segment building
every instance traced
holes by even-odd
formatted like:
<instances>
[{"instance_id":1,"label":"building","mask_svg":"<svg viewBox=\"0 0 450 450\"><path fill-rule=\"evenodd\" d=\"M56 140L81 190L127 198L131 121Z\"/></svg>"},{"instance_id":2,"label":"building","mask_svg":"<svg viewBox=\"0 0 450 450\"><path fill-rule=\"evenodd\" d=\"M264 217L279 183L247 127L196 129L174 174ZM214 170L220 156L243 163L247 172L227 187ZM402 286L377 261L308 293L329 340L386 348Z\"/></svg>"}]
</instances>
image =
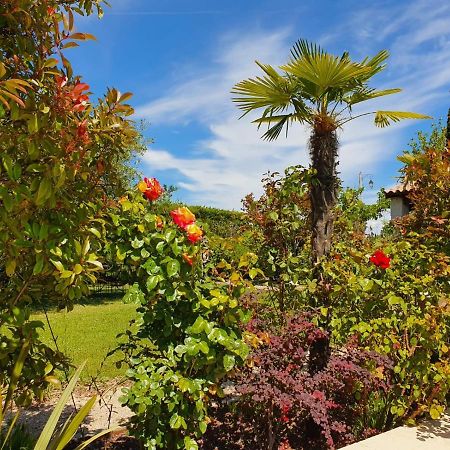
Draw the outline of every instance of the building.
<instances>
[{"instance_id":1,"label":"building","mask_svg":"<svg viewBox=\"0 0 450 450\"><path fill-rule=\"evenodd\" d=\"M412 190L412 186L409 184L398 184L390 188L385 190L385 194L386 198L390 199L390 206L391 220L407 215L413 208L413 204L409 198L409 194Z\"/></svg>"}]
</instances>

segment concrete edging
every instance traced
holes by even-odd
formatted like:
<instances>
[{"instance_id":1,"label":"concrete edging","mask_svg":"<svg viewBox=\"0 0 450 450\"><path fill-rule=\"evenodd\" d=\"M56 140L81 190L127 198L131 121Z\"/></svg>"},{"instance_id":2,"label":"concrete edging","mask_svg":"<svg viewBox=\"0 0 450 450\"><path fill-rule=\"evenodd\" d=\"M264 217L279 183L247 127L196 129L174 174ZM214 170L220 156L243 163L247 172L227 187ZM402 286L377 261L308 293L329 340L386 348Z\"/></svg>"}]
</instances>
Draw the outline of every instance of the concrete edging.
<instances>
[{"instance_id":1,"label":"concrete edging","mask_svg":"<svg viewBox=\"0 0 450 450\"><path fill-rule=\"evenodd\" d=\"M450 450L450 413L447 413L437 420L428 420L423 422L416 427L400 427L345 447L342 449L349 450L432 450Z\"/></svg>"}]
</instances>

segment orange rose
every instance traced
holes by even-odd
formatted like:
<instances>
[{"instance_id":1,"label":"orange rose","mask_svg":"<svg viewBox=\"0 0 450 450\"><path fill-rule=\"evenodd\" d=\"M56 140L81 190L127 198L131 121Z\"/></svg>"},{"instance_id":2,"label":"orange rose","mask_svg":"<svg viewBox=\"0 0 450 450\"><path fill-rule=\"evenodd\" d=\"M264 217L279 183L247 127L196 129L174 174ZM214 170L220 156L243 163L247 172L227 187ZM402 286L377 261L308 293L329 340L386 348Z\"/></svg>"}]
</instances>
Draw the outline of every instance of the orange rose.
<instances>
[{"instance_id":1,"label":"orange rose","mask_svg":"<svg viewBox=\"0 0 450 450\"><path fill-rule=\"evenodd\" d=\"M191 224L186 227L187 236L189 241L193 243L200 241L203 235L203 232L199 226L195 224Z\"/></svg>"},{"instance_id":2,"label":"orange rose","mask_svg":"<svg viewBox=\"0 0 450 450\"><path fill-rule=\"evenodd\" d=\"M193 264L193 260L189 255L185 253L185 254L182 255L183 259L190 265L192 266Z\"/></svg>"},{"instance_id":3,"label":"orange rose","mask_svg":"<svg viewBox=\"0 0 450 450\"><path fill-rule=\"evenodd\" d=\"M163 228L163 224L164 225L161 217L157 216L156 215L155 224L156 228L161 228L159 229Z\"/></svg>"},{"instance_id":4,"label":"orange rose","mask_svg":"<svg viewBox=\"0 0 450 450\"><path fill-rule=\"evenodd\" d=\"M195 215L186 207L181 207L179 208L174 210L170 212L170 214L172 218L176 225L177 225L184 230L190 225L194 223L195 221Z\"/></svg>"},{"instance_id":5,"label":"orange rose","mask_svg":"<svg viewBox=\"0 0 450 450\"><path fill-rule=\"evenodd\" d=\"M144 178L144 180L139 182L137 186L139 190L143 193L144 197L151 201L157 200L163 192L163 190L158 180L155 178L147 179L149 178Z\"/></svg>"}]
</instances>

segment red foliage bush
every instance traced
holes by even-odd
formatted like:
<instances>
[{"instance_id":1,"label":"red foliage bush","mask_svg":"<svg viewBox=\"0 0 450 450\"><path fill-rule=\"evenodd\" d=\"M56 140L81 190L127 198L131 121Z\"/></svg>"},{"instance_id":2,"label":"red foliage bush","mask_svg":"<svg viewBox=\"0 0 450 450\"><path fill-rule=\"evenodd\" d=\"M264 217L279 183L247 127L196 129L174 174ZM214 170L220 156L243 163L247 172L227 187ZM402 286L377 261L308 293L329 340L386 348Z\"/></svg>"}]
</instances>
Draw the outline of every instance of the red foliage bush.
<instances>
[{"instance_id":1,"label":"red foliage bush","mask_svg":"<svg viewBox=\"0 0 450 450\"><path fill-rule=\"evenodd\" d=\"M246 449L250 448L267 449L291 448L296 449L335 449L377 432L367 426L364 418L369 412L369 404L378 396L385 396L389 391L392 366L388 359L372 352L361 351L351 344L333 353L327 368L311 376L307 370L308 354L311 344L322 337L323 331L317 328L307 315L299 315L288 319L285 326L277 331L268 329L263 321L253 319L247 328L263 344L254 349L250 364L235 375L233 379L236 395L230 403L221 405L204 439L203 448Z\"/></svg>"}]
</instances>

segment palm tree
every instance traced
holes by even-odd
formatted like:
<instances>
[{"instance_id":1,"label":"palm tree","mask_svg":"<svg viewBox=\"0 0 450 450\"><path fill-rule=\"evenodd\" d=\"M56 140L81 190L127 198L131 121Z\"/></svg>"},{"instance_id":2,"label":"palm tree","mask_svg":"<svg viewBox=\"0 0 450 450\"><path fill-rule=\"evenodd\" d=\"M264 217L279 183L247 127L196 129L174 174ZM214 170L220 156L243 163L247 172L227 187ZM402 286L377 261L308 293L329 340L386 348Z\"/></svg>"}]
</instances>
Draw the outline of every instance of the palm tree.
<instances>
[{"instance_id":1,"label":"palm tree","mask_svg":"<svg viewBox=\"0 0 450 450\"><path fill-rule=\"evenodd\" d=\"M262 110L262 115L254 121L259 126L267 123L268 129L262 138L271 141L277 139L284 128L287 136L289 127L294 122L310 125L312 131L309 142L311 165L315 175L310 187L310 196L312 212L312 255L315 263L330 252L333 230L333 209L336 203L338 183L337 172L338 142L336 130L348 122L365 115L374 115L375 125L383 128L402 119L422 119L430 117L418 113L394 111L373 111L353 116L352 109L354 105L379 97L400 92L401 89L377 90L368 86L369 79L385 68L385 62L389 55L385 49L371 59L366 58L360 62L353 62L346 51L341 57L326 52L316 45L300 39L291 50L291 57L288 63L280 67L282 74L271 66L256 62L265 75L242 81L235 85L231 93L237 95L233 100L244 113L241 117L254 110Z\"/></svg>"},{"instance_id":2,"label":"palm tree","mask_svg":"<svg viewBox=\"0 0 450 450\"><path fill-rule=\"evenodd\" d=\"M417 113L393 111L374 111L353 115L352 106L375 98L400 92L401 89L377 90L369 86L369 80L385 68L385 62L389 55L385 49L370 59L366 58L359 62L352 61L346 51L339 57L326 52L319 47L304 40L299 40L291 50L291 57L288 63L280 67L282 74L271 66L257 62L264 74L255 78L242 81L234 86L232 93L238 96L233 99L244 112L243 116L252 111L262 109L262 115L254 121L259 126L267 123L268 129L262 137L270 141L277 139L284 128L286 134L293 122L309 125L311 129L309 144L311 163L314 175L310 185L312 240L312 254L315 276L322 281L324 288L317 300L325 306L329 306L326 275L322 273L318 262L329 254L331 248L334 218L333 211L337 201L338 179L337 175L338 151L337 129L352 120L367 115L374 115L375 126L383 127L403 119L422 119L430 117ZM330 355L329 333L325 333L310 346L309 371L313 374L321 370L327 365ZM322 326L328 331L329 326L327 317Z\"/></svg>"}]
</instances>

